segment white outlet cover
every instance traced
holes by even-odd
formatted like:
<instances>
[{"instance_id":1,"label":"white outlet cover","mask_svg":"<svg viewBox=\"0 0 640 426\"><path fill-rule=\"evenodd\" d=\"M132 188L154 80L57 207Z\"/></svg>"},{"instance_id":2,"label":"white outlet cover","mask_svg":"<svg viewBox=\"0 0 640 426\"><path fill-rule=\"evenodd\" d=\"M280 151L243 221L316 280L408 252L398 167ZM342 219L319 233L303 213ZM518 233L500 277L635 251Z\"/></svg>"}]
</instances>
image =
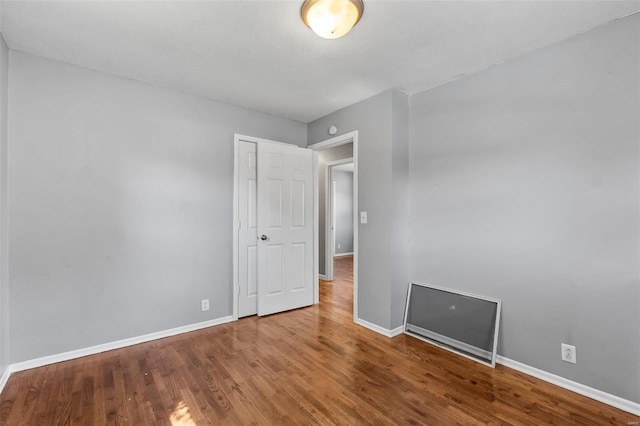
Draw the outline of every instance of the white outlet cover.
<instances>
[{"instance_id":1,"label":"white outlet cover","mask_svg":"<svg viewBox=\"0 0 640 426\"><path fill-rule=\"evenodd\" d=\"M204 312L209 310L209 300L207 299L203 299L201 302L201 310Z\"/></svg>"},{"instance_id":2,"label":"white outlet cover","mask_svg":"<svg viewBox=\"0 0 640 426\"><path fill-rule=\"evenodd\" d=\"M561 346L561 358L563 361L571 363L576 364L576 347L574 346L562 343Z\"/></svg>"},{"instance_id":3,"label":"white outlet cover","mask_svg":"<svg viewBox=\"0 0 640 426\"><path fill-rule=\"evenodd\" d=\"M366 210L362 212L360 212L360 218L361 224L366 224L368 219Z\"/></svg>"}]
</instances>

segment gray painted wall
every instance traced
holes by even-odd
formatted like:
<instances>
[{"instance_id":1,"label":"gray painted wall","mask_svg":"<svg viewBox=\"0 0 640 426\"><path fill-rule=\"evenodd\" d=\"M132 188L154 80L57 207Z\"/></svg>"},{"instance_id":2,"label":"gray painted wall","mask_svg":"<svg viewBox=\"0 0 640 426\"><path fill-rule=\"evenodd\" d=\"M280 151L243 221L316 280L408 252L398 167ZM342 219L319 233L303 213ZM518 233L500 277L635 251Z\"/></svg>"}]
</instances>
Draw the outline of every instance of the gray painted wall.
<instances>
[{"instance_id":1,"label":"gray painted wall","mask_svg":"<svg viewBox=\"0 0 640 426\"><path fill-rule=\"evenodd\" d=\"M392 271L391 278L390 298L391 308L391 320L390 329L394 329L403 325L409 277L409 193L408 189L409 177L409 97L395 90L392 94L392 153L391 160L392 164L391 225L391 251L390 255Z\"/></svg>"},{"instance_id":2,"label":"gray painted wall","mask_svg":"<svg viewBox=\"0 0 640 426\"><path fill-rule=\"evenodd\" d=\"M11 306L10 329L12 337L10 359L12 363L232 315L232 236L233 132L306 145L306 125L97 72L12 51L10 55L9 160ZM200 299L210 298L210 311L200 312Z\"/></svg>"},{"instance_id":3,"label":"gray painted wall","mask_svg":"<svg viewBox=\"0 0 640 426\"><path fill-rule=\"evenodd\" d=\"M359 237L358 270L358 314L359 318L387 329L391 328L391 288L393 269L392 253L394 249L392 206L394 201L392 171L393 141L393 121L394 91L387 91L309 123L308 128L308 143L312 144L327 139L327 129L332 125L337 126L341 135L358 129L359 135L358 160L358 199L359 211L368 211L368 224L360 224L358 230Z\"/></svg>"},{"instance_id":4,"label":"gray painted wall","mask_svg":"<svg viewBox=\"0 0 640 426\"><path fill-rule=\"evenodd\" d=\"M4 39L0 33L0 376L4 373L9 363L9 291L8 268L8 226L7 189L7 156L8 134L8 80L9 64L8 57L9 51Z\"/></svg>"},{"instance_id":5,"label":"gray painted wall","mask_svg":"<svg viewBox=\"0 0 640 426\"><path fill-rule=\"evenodd\" d=\"M333 148L318 151L318 164L319 214L319 228L318 233L319 237L319 274L324 275L326 272L326 249L327 245L326 236L326 220L325 216L326 210L326 185L327 163L333 161L349 158L353 157L353 144L349 143ZM320 141L331 138L327 132L327 136Z\"/></svg>"},{"instance_id":6,"label":"gray painted wall","mask_svg":"<svg viewBox=\"0 0 640 426\"><path fill-rule=\"evenodd\" d=\"M503 299L499 353L509 358L636 402L640 402L640 235L639 90L640 15L636 15L412 97L411 102L410 190L410 279ZM577 365L560 361L560 343L577 346Z\"/></svg>"},{"instance_id":7,"label":"gray painted wall","mask_svg":"<svg viewBox=\"0 0 640 426\"><path fill-rule=\"evenodd\" d=\"M334 208L335 212L335 245L334 250L335 254L353 253L353 172L334 170L332 168L332 176L331 180L336 183L334 198L335 204Z\"/></svg>"}]
</instances>

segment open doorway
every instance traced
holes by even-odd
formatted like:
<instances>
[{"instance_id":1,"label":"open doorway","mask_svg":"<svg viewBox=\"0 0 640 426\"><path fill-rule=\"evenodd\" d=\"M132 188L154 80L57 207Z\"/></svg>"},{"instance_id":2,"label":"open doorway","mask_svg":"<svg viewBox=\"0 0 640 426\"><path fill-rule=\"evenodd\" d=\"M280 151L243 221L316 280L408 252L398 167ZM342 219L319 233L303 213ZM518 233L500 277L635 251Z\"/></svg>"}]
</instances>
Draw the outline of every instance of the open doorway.
<instances>
[{"instance_id":1,"label":"open doorway","mask_svg":"<svg viewBox=\"0 0 640 426\"><path fill-rule=\"evenodd\" d=\"M354 229L353 218L353 158L342 159L327 163L328 169L326 186L328 193L327 217L328 237L326 245L326 260L325 275L327 280L333 280L334 274L334 263L336 258L353 256L353 233ZM343 263L348 260L343 258Z\"/></svg>"},{"instance_id":2,"label":"open doorway","mask_svg":"<svg viewBox=\"0 0 640 426\"><path fill-rule=\"evenodd\" d=\"M349 210L351 215L351 245L353 278L353 307L354 321L357 316L358 298L357 281L358 271L358 211L357 207L358 171L357 146L359 133L355 131L314 144L307 147L317 152L318 156L317 171L318 204L317 219L317 247L315 259L319 279L332 281L334 272L334 255L342 253L348 253L341 242L337 251L336 227L332 225L333 210L332 195L332 169L338 167L337 172L341 172L339 166L349 167L351 187L351 205Z\"/></svg>"}]
</instances>

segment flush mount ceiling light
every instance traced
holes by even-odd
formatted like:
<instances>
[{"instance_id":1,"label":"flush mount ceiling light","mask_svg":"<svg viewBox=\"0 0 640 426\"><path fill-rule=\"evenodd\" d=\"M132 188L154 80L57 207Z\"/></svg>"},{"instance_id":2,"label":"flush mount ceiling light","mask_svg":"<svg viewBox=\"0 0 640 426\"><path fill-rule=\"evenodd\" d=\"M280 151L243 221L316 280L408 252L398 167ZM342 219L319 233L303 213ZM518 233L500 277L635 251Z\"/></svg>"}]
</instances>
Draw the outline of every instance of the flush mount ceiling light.
<instances>
[{"instance_id":1,"label":"flush mount ceiling light","mask_svg":"<svg viewBox=\"0 0 640 426\"><path fill-rule=\"evenodd\" d=\"M364 5L362 0L305 0L301 9L301 16L304 23L314 31L319 36L326 39L335 39L346 35L360 19L363 13Z\"/></svg>"}]
</instances>

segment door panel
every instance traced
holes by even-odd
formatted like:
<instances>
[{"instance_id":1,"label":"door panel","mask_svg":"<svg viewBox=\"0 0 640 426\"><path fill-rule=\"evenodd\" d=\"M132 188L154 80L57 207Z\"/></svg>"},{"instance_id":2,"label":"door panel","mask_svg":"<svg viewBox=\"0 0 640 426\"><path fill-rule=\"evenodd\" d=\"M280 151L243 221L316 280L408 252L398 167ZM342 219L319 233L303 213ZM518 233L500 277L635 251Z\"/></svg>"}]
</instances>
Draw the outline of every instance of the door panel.
<instances>
[{"instance_id":1,"label":"door panel","mask_svg":"<svg viewBox=\"0 0 640 426\"><path fill-rule=\"evenodd\" d=\"M304 228L305 224L305 182L297 181L293 181L291 185L291 226L294 228Z\"/></svg>"},{"instance_id":2,"label":"door panel","mask_svg":"<svg viewBox=\"0 0 640 426\"><path fill-rule=\"evenodd\" d=\"M247 294L249 297L256 298L257 296L257 245L253 245L248 247L248 263L247 261L248 269L248 289ZM251 311L253 314L257 313L257 305L254 300Z\"/></svg>"},{"instance_id":3,"label":"door panel","mask_svg":"<svg viewBox=\"0 0 640 426\"><path fill-rule=\"evenodd\" d=\"M261 206L267 217L265 223L267 230L282 230L282 224L283 215L282 208L282 200L283 194L282 181L279 179L267 179L265 187L267 188L267 201L265 205Z\"/></svg>"},{"instance_id":4,"label":"door panel","mask_svg":"<svg viewBox=\"0 0 640 426\"><path fill-rule=\"evenodd\" d=\"M291 245L292 258L291 285L292 291L304 290L304 286L305 280L304 281L305 271L305 260L306 244L295 243Z\"/></svg>"},{"instance_id":5,"label":"door panel","mask_svg":"<svg viewBox=\"0 0 640 426\"><path fill-rule=\"evenodd\" d=\"M270 244L265 249L266 256L265 256L267 272L266 277L263 281L266 292L266 294L270 296L279 295L283 293L285 288L282 275L283 263L282 245Z\"/></svg>"},{"instance_id":6,"label":"door panel","mask_svg":"<svg viewBox=\"0 0 640 426\"><path fill-rule=\"evenodd\" d=\"M239 145L238 166L238 210L239 216L238 245L238 280L240 289L238 297L238 316L242 317L257 314L257 279L258 275L257 266L257 172L256 166L257 162L256 143L241 141Z\"/></svg>"},{"instance_id":7,"label":"door panel","mask_svg":"<svg viewBox=\"0 0 640 426\"><path fill-rule=\"evenodd\" d=\"M313 155L311 151L290 145L262 142L257 145L258 225L258 235L267 239L258 239L258 315L266 315L313 304L313 185Z\"/></svg>"}]
</instances>

